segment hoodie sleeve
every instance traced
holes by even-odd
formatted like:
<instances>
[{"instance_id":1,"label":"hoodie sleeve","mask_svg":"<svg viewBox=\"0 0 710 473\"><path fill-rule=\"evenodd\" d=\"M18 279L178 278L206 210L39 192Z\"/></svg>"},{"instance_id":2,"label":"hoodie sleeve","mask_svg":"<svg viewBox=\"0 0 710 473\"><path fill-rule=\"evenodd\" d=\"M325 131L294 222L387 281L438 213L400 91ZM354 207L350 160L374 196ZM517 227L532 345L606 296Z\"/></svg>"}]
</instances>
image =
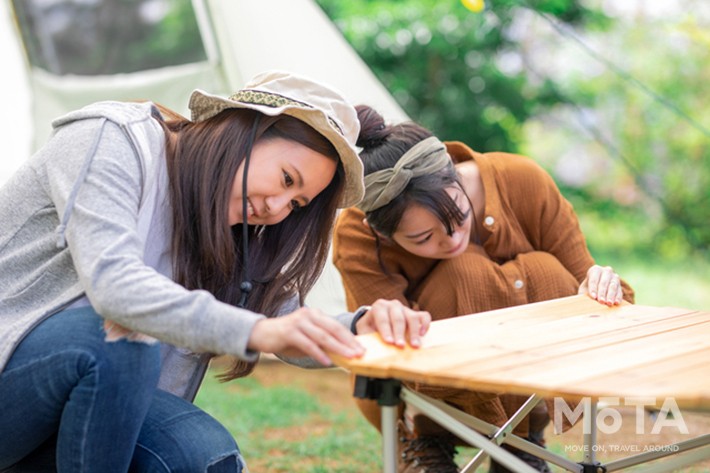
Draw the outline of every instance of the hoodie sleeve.
<instances>
[{"instance_id":1,"label":"hoodie sleeve","mask_svg":"<svg viewBox=\"0 0 710 473\"><path fill-rule=\"evenodd\" d=\"M47 190L65 227L61 229L71 254L81 285L94 309L102 316L127 328L194 351L233 355L249 361L254 361L258 355L246 348L254 324L265 316L220 303L207 291L187 290L145 264L143 260L143 245L137 231L138 213L141 197L146 185L143 166L138 149L123 127L108 120L101 128L99 119L85 119L61 126L42 152L46 155ZM155 152L160 152L164 137L162 130L152 119L144 125L151 136Z\"/></svg>"}]
</instances>

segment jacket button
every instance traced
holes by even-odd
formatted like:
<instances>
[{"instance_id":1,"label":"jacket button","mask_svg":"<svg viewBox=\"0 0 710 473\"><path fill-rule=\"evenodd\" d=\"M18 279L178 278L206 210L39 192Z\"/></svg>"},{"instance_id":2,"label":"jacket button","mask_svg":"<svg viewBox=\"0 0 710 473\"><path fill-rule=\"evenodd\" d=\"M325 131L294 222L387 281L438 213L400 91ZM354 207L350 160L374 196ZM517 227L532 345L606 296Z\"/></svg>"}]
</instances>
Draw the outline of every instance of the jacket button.
<instances>
[{"instance_id":1,"label":"jacket button","mask_svg":"<svg viewBox=\"0 0 710 473\"><path fill-rule=\"evenodd\" d=\"M484 222L485 225L490 227L491 226L495 223L495 221L494 217L490 216L486 216L488 217L485 217Z\"/></svg>"},{"instance_id":2,"label":"jacket button","mask_svg":"<svg viewBox=\"0 0 710 473\"><path fill-rule=\"evenodd\" d=\"M523 281L521 280L515 280L514 285L515 288L517 289L521 289L524 285Z\"/></svg>"}]
</instances>

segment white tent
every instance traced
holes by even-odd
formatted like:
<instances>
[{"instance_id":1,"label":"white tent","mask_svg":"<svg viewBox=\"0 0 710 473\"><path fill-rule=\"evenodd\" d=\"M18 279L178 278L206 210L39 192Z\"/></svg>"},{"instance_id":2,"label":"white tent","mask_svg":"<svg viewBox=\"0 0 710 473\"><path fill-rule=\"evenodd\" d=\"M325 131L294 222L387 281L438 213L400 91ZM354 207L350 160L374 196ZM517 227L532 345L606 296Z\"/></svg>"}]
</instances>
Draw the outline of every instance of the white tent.
<instances>
[{"instance_id":1,"label":"white tent","mask_svg":"<svg viewBox=\"0 0 710 473\"><path fill-rule=\"evenodd\" d=\"M11 0L6 0L2 6L2 58L3 65L14 65L12 71L14 86L4 87L0 99L11 104L12 115L6 113L1 124L4 136L11 134L24 142L19 142L0 169L8 173L45 140L54 117L92 102L106 99L123 100L141 98L154 100L183 113L187 112L186 104L191 90L198 88L227 96L256 73L269 69L289 70L316 78L337 88L353 103L367 103L377 108L390 120L399 121L406 118L405 114L313 0L192 0L192 6L204 49L205 59L189 63L129 72L95 75L82 75L52 72L51 61L40 67L23 52L29 50L28 41L22 42L22 22L15 19ZM344 310L344 295L337 271L329 264L315 289L306 302L332 313ZM28 7L37 22L50 15L44 11L59 3L73 3L69 0L22 0L25 5L34 4L36 8ZM54 53L50 39L42 32L34 48L42 53ZM152 0L150 4L170 3L167 0Z\"/></svg>"},{"instance_id":2,"label":"white tent","mask_svg":"<svg viewBox=\"0 0 710 473\"><path fill-rule=\"evenodd\" d=\"M12 173L30 153L30 141L32 136L30 114L30 94L27 73L20 43L15 33L14 25L11 19L7 3L3 1L0 4L0 62L3 70L2 77L2 86L0 86L0 103L3 111L0 115L0 137L2 137L3 149L0 158L0 185L5 182Z\"/></svg>"}]
</instances>

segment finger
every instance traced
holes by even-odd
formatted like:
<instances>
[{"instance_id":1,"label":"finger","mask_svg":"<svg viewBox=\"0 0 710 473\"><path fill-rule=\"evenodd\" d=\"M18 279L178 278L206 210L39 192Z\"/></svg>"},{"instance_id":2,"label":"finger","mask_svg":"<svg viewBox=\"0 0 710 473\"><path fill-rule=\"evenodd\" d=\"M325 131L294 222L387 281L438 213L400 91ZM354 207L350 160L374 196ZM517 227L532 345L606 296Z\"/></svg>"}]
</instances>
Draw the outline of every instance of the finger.
<instances>
[{"instance_id":1,"label":"finger","mask_svg":"<svg viewBox=\"0 0 710 473\"><path fill-rule=\"evenodd\" d=\"M613 271L610 267L605 267L603 270L599 280L598 293L599 295L598 300L603 303L610 304L612 303L616 296L616 292L619 286L618 276Z\"/></svg>"},{"instance_id":2,"label":"finger","mask_svg":"<svg viewBox=\"0 0 710 473\"><path fill-rule=\"evenodd\" d=\"M404 312L407 317L407 321L410 344L415 347L420 347L422 342L421 337L427 333L430 327L431 321L431 316L429 312L423 311L415 311L408 309L409 312Z\"/></svg>"},{"instance_id":3,"label":"finger","mask_svg":"<svg viewBox=\"0 0 710 473\"><path fill-rule=\"evenodd\" d=\"M407 320L404 311L409 309L401 305L397 305L390 308L390 321L395 345L402 347L406 346L407 324Z\"/></svg>"},{"instance_id":4,"label":"finger","mask_svg":"<svg viewBox=\"0 0 710 473\"><path fill-rule=\"evenodd\" d=\"M623 289L619 275L615 275L610 284L609 295L609 300L612 305L616 305L620 304L623 300Z\"/></svg>"},{"instance_id":5,"label":"finger","mask_svg":"<svg viewBox=\"0 0 710 473\"><path fill-rule=\"evenodd\" d=\"M619 284L612 275L607 284L607 288L606 293L604 297L604 301L609 305L612 305L616 298L616 294L618 290Z\"/></svg>"},{"instance_id":6,"label":"finger","mask_svg":"<svg viewBox=\"0 0 710 473\"><path fill-rule=\"evenodd\" d=\"M607 296L612 276L608 271L603 271L600 276L598 285L597 290L598 296L598 300L604 304L607 300Z\"/></svg>"},{"instance_id":7,"label":"finger","mask_svg":"<svg viewBox=\"0 0 710 473\"><path fill-rule=\"evenodd\" d=\"M347 358L352 358L363 355L364 350L356 341L355 345L350 344L350 339L355 340L354 336L346 330L347 335L343 336L338 329L343 326L336 322L339 327L334 327L327 323L321 325L313 323L303 324L299 327L299 331L294 338L304 344L302 349L311 356L320 361L319 357L324 356L327 358L326 352L335 354ZM328 359L327 363L331 363ZM301 334L303 338L299 337Z\"/></svg>"},{"instance_id":8,"label":"finger","mask_svg":"<svg viewBox=\"0 0 710 473\"><path fill-rule=\"evenodd\" d=\"M387 343L393 344L395 339L393 332L393 328L390 322L390 314L388 304L378 300L372 306L368 315L370 316L370 322L373 327L380 335L383 340Z\"/></svg>"},{"instance_id":9,"label":"finger","mask_svg":"<svg viewBox=\"0 0 710 473\"><path fill-rule=\"evenodd\" d=\"M364 352L364 348L350 331L335 319L318 312L310 316L309 324L305 325L304 328L311 337L317 341L322 339L326 342L331 344L333 350L349 350L351 354L343 353L339 353L347 357L361 356Z\"/></svg>"},{"instance_id":10,"label":"finger","mask_svg":"<svg viewBox=\"0 0 710 473\"><path fill-rule=\"evenodd\" d=\"M592 298L597 299L598 293L599 280L602 272L602 268L598 265L594 265L588 270L586 282L587 282L587 289L589 294Z\"/></svg>"},{"instance_id":11,"label":"finger","mask_svg":"<svg viewBox=\"0 0 710 473\"><path fill-rule=\"evenodd\" d=\"M429 312L425 311L419 311L420 317L421 319L420 336L424 336L428 331L430 327L432 319L431 315Z\"/></svg>"},{"instance_id":12,"label":"finger","mask_svg":"<svg viewBox=\"0 0 710 473\"><path fill-rule=\"evenodd\" d=\"M414 347L419 347L421 344L421 335L420 337L422 322L420 312L414 311L405 307L404 314L406 321L406 327L409 340L410 344Z\"/></svg>"},{"instance_id":13,"label":"finger","mask_svg":"<svg viewBox=\"0 0 710 473\"><path fill-rule=\"evenodd\" d=\"M580 285L578 289L578 294L585 294L591 297L591 295L588 286L588 278L585 278Z\"/></svg>"},{"instance_id":14,"label":"finger","mask_svg":"<svg viewBox=\"0 0 710 473\"><path fill-rule=\"evenodd\" d=\"M275 353L291 357L299 357L308 356L326 366L331 364L330 358L304 333L304 320L307 320L299 310L286 316L263 320L256 324L251 337L256 338L254 348L264 352Z\"/></svg>"},{"instance_id":15,"label":"finger","mask_svg":"<svg viewBox=\"0 0 710 473\"><path fill-rule=\"evenodd\" d=\"M291 334L290 341L293 346L294 346L305 355L315 360L319 363L325 366L329 366L332 365L332 361L328 355L318 346L311 337L300 331L295 331Z\"/></svg>"}]
</instances>

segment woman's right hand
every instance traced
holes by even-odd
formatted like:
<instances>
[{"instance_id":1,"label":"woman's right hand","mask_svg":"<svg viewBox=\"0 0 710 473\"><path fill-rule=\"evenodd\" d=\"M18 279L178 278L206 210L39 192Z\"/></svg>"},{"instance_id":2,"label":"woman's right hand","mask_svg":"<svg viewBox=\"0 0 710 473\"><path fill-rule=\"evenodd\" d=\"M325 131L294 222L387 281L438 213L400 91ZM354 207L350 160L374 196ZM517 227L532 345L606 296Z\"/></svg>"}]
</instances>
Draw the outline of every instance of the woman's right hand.
<instances>
[{"instance_id":1,"label":"woman's right hand","mask_svg":"<svg viewBox=\"0 0 710 473\"><path fill-rule=\"evenodd\" d=\"M405 347L407 339L412 347L417 348L421 346L421 337L427 333L431 322L430 312L414 310L406 306L397 300L390 300L378 299L356 324L357 334L378 332L385 342L401 347Z\"/></svg>"},{"instance_id":2,"label":"woman's right hand","mask_svg":"<svg viewBox=\"0 0 710 473\"><path fill-rule=\"evenodd\" d=\"M615 273L612 267L606 266L593 265L587 272L587 276L580 285L578 294L587 294L592 298L603 304L611 306L620 304L623 300L623 289L619 275Z\"/></svg>"},{"instance_id":3,"label":"woman's right hand","mask_svg":"<svg viewBox=\"0 0 710 473\"><path fill-rule=\"evenodd\" d=\"M349 330L335 319L326 315L317 309L303 307L287 315L261 320L255 324L248 342L248 348L257 351L282 355L288 357L310 357L325 366L330 366L332 362L325 352L331 352L347 358L358 357L364 355L364 349Z\"/></svg>"}]
</instances>

